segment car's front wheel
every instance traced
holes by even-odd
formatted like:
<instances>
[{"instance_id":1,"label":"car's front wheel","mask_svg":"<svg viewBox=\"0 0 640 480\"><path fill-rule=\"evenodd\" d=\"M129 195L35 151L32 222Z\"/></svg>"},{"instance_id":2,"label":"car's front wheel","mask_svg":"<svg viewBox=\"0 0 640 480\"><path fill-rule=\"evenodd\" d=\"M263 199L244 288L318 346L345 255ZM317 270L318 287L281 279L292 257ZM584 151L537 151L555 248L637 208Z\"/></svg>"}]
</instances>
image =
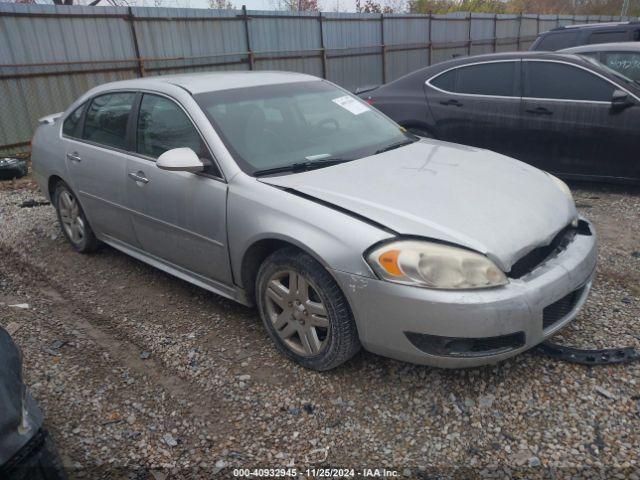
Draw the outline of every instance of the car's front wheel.
<instances>
[{"instance_id":1,"label":"car's front wheel","mask_svg":"<svg viewBox=\"0 0 640 480\"><path fill-rule=\"evenodd\" d=\"M98 247L98 241L93 232L79 202L74 194L66 184L59 182L55 189L53 197L53 202L56 209L59 222L63 233L69 242L75 250L81 253L87 253L95 251Z\"/></svg>"},{"instance_id":2,"label":"car's front wheel","mask_svg":"<svg viewBox=\"0 0 640 480\"><path fill-rule=\"evenodd\" d=\"M256 282L256 298L261 317L270 336L277 347L283 354L307 368L320 371L332 369L350 359L361 348L354 319L344 294L329 273L314 259L305 253L293 248L285 248L274 253L265 260L259 270Z\"/></svg>"}]
</instances>

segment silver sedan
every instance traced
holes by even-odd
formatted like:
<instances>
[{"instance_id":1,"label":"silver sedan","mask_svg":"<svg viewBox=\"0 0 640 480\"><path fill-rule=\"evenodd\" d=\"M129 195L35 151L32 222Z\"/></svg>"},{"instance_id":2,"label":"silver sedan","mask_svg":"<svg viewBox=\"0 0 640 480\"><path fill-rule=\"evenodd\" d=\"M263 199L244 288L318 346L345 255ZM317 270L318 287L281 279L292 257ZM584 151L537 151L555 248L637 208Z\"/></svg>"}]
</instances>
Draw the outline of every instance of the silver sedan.
<instances>
[{"instance_id":1,"label":"silver sedan","mask_svg":"<svg viewBox=\"0 0 640 480\"><path fill-rule=\"evenodd\" d=\"M93 252L102 242L185 280L246 305L256 305L269 334L280 352L310 369L327 370L344 363L361 348L406 361L443 367L461 367L495 363L534 346L572 321L588 295L596 263L596 235L589 221L578 216L569 188L557 178L518 161L484 150L415 137L361 100L329 82L308 75L273 72L224 72L128 80L102 85L81 96L66 112L43 118L32 142L33 169L40 187L56 207L63 233L77 252Z\"/></svg>"}]
</instances>

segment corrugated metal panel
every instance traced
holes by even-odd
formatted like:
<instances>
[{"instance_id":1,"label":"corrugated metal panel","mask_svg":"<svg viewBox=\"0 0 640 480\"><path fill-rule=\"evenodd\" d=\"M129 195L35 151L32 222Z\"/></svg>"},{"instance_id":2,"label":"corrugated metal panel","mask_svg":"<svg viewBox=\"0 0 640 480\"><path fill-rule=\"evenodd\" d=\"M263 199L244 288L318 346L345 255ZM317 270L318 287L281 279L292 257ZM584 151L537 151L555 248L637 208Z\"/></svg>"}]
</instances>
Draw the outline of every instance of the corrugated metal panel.
<instances>
[{"instance_id":1,"label":"corrugated metal panel","mask_svg":"<svg viewBox=\"0 0 640 480\"><path fill-rule=\"evenodd\" d=\"M248 11L249 19L250 44L255 55L255 70L282 70L299 72L322 76L320 25L318 14L311 12L290 12ZM306 58L291 58L305 55ZM266 59L267 56L279 58L273 59Z\"/></svg>"},{"instance_id":2,"label":"corrugated metal panel","mask_svg":"<svg viewBox=\"0 0 640 480\"><path fill-rule=\"evenodd\" d=\"M428 47L430 22L427 16L420 18L413 16L398 14L384 15L384 40L389 49L386 62L387 81L390 81L410 72L429 65L429 51ZM394 45L404 49L410 46L411 50L393 50Z\"/></svg>"},{"instance_id":3,"label":"corrugated metal panel","mask_svg":"<svg viewBox=\"0 0 640 480\"><path fill-rule=\"evenodd\" d=\"M93 86L110 81L139 76L141 66L145 75L154 75L200 71L249 69L249 46L255 70L290 70L323 76L322 44L319 14L270 11L253 11L231 10L33 5L0 3L0 147L28 141L39 117L63 110L78 96ZM470 21L468 12L457 12L452 14L427 16L403 14L386 15L345 13L323 13L322 30L326 56L326 74L329 79L349 89L380 84L425 66L460 55L484 53L499 50L526 49L537 33L563 24L610 21L613 17L559 17L555 15L498 15L496 25L492 14L473 14ZM383 39L387 53L383 56ZM515 40L519 33L522 38L520 42Z\"/></svg>"},{"instance_id":4,"label":"corrugated metal panel","mask_svg":"<svg viewBox=\"0 0 640 480\"><path fill-rule=\"evenodd\" d=\"M216 70L224 67L211 64L247 61L247 47L243 22L240 17L242 12L238 10L220 10L186 9L144 7L132 9L136 21L135 25L140 54L145 59L145 68L152 70L158 68L168 68L179 69L184 66L184 72L189 67L204 65L206 69ZM231 18L235 20L221 20L221 18ZM157 60L162 58L175 60ZM150 19L159 17L163 19Z\"/></svg>"},{"instance_id":5,"label":"corrugated metal panel","mask_svg":"<svg viewBox=\"0 0 640 480\"><path fill-rule=\"evenodd\" d=\"M360 86L381 84L383 80L382 76L381 33L380 14L328 13L323 25L328 58L328 70L327 75L330 80L348 89L353 90ZM359 56L345 57L349 54L354 54Z\"/></svg>"}]
</instances>

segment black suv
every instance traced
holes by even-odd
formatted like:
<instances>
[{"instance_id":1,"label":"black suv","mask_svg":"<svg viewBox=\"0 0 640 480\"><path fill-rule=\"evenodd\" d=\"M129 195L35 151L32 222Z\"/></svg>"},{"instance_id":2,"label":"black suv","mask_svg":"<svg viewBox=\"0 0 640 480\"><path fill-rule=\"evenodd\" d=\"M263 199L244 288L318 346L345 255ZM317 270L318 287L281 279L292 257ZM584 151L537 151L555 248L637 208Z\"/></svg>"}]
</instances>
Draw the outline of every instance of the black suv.
<instances>
[{"instance_id":1,"label":"black suv","mask_svg":"<svg viewBox=\"0 0 640 480\"><path fill-rule=\"evenodd\" d=\"M562 26L540 34L530 47L530 50L541 51L554 51L562 49L581 45L606 43L615 42L625 42L640 41L640 22L635 21L633 22L622 22L600 23Z\"/></svg>"}]
</instances>

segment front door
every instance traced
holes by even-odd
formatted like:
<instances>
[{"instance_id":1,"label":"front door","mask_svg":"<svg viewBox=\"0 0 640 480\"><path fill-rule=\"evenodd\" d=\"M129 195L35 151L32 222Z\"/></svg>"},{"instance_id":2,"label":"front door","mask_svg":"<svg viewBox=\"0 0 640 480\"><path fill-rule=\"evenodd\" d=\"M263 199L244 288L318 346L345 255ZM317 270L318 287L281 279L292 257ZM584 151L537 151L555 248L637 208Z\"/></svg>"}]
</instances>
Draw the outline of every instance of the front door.
<instances>
[{"instance_id":1,"label":"front door","mask_svg":"<svg viewBox=\"0 0 640 480\"><path fill-rule=\"evenodd\" d=\"M98 236L106 236L136 247L137 243L130 216L125 207L125 187L127 156L127 125L137 94L129 92L114 92L93 98L85 113L82 107L72 113L63 123L63 136L66 154L66 161L72 188L76 193L92 227Z\"/></svg>"},{"instance_id":2,"label":"front door","mask_svg":"<svg viewBox=\"0 0 640 480\"><path fill-rule=\"evenodd\" d=\"M174 266L224 284L232 284L226 237L226 206L227 184L220 179L199 133L185 112L172 100L164 96L143 94L137 117L136 142L137 156L130 156L127 165L127 184L126 191L128 206L131 210L135 231L144 251ZM211 164L210 171L203 174L162 170L156 167L155 160L165 151L181 147L189 147Z\"/></svg>"},{"instance_id":3,"label":"front door","mask_svg":"<svg viewBox=\"0 0 640 480\"><path fill-rule=\"evenodd\" d=\"M512 156L517 150L518 141L517 136L520 124L520 59L495 61L466 65L446 71L427 82L425 86L430 109L436 121L436 131L439 139L488 149Z\"/></svg>"},{"instance_id":4,"label":"front door","mask_svg":"<svg viewBox=\"0 0 640 480\"><path fill-rule=\"evenodd\" d=\"M564 176L585 177L592 176L618 178L638 178L638 164L633 159L640 146L640 138L637 134L640 124L640 114L638 104L622 110L612 108L611 99L617 85L585 68L558 61L526 60L524 64L524 93L522 105L523 129L522 159L542 169Z\"/></svg>"}]
</instances>

